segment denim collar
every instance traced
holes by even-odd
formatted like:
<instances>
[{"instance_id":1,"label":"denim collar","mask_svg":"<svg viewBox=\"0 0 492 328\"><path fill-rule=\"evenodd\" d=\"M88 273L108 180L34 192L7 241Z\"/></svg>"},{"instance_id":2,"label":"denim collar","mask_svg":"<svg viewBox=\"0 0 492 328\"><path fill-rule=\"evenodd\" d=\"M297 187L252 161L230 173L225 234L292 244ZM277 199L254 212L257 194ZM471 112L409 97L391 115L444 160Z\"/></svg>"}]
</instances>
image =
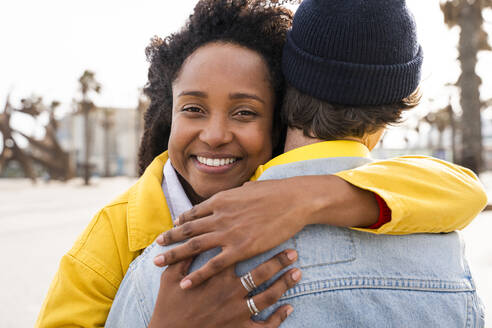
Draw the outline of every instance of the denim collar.
<instances>
[{"instance_id":1,"label":"denim collar","mask_svg":"<svg viewBox=\"0 0 492 328\"><path fill-rule=\"evenodd\" d=\"M254 175L251 180L255 181L269 168L279 165L300 161L336 157L363 157L370 158L370 152L368 148L360 142L348 140L336 140L334 141L327 141L315 143L294 149L274 158L265 164L258 167Z\"/></svg>"}]
</instances>

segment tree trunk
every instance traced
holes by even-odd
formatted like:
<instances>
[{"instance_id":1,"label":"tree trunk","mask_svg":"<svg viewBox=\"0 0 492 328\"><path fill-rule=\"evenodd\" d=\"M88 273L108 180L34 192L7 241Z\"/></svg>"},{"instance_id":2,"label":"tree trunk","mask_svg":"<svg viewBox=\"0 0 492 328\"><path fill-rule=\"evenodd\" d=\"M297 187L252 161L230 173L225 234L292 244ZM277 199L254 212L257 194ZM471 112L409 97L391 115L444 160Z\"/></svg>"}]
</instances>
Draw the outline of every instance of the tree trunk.
<instances>
[{"instance_id":1,"label":"tree trunk","mask_svg":"<svg viewBox=\"0 0 492 328\"><path fill-rule=\"evenodd\" d=\"M90 167L90 143L91 139L90 132L90 126L89 117L90 105L87 101L83 101L82 106L83 106L84 128L85 147L84 158L84 184L89 186L90 182L90 174L91 176Z\"/></svg>"},{"instance_id":2,"label":"tree trunk","mask_svg":"<svg viewBox=\"0 0 492 328\"><path fill-rule=\"evenodd\" d=\"M36 183L36 176L32 161L30 159L16 143L12 135L13 130L10 125L10 112L7 111L7 105L5 111L0 117L0 132L2 136L3 140L3 145L4 149L0 155L0 175L2 175L7 166L8 163L13 160L17 161L21 167L26 177L30 178L33 183ZM8 151L10 154L6 155Z\"/></svg>"},{"instance_id":3,"label":"tree trunk","mask_svg":"<svg viewBox=\"0 0 492 328\"><path fill-rule=\"evenodd\" d=\"M462 74L458 82L461 92L460 102L462 109L462 139L461 164L478 173L482 168L482 144L481 121L480 111L481 107L479 89L481 81L475 70L477 62L477 55L479 48L479 40L478 36L481 28L481 9L478 1L471 3L466 0L459 18L459 25L461 29L459 44L459 58L461 65Z\"/></svg>"},{"instance_id":4,"label":"tree trunk","mask_svg":"<svg viewBox=\"0 0 492 328\"><path fill-rule=\"evenodd\" d=\"M451 149L452 155L451 153L452 158L452 162L457 162L457 158L456 137L456 128L455 117L452 106L450 104L447 108L448 116L449 114L449 119L451 130Z\"/></svg>"},{"instance_id":5,"label":"tree trunk","mask_svg":"<svg viewBox=\"0 0 492 328\"><path fill-rule=\"evenodd\" d=\"M111 177L110 166L111 149L110 144L110 130L112 126L112 124L110 116L110 112L108 109L104 109L103 127L104 139L104 176L106 177Z\"/></svg>"},{"instance_id":6,"label":"tree trunk","mask_svg":"<svg viewBox=\"0 0 492 328\"><path fill-rule=\"evenodd\" d=\"M36 177L34 169L31 161L27 155L14 143L12 150L15 158L21 166L26 176L31 179L32 183L35 184L36 182Z\"/></svg>"}]
</instances>

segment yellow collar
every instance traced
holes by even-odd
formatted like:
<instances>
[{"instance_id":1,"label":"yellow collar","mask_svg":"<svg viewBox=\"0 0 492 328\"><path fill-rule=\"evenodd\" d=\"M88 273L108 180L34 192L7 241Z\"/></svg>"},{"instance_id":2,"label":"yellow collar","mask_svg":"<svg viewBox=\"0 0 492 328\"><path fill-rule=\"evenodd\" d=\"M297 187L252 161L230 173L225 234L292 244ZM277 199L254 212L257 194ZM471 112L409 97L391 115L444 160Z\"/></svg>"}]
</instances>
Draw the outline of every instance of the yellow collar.
<instances>
[{"instance_id":1,"label":"yellow collar","mask_svg":"<svg viewBox=\"0 0 492 328\"><path fill-rule=\"evenodd\" d=\"M337 140L335 141L328 141L320 142L297 148L276 157L265 164L258 167L254 175L251 180L255 181L269 168L275 166L299 161L335 157L370 157L370 150L364 145L357 141L343 140Z\"/></svg>"},{"instance_id":2,"label":"yellow collar","mask_svg":"<svg viewBox=\"0 0 492 328\"><path fill-rule=\"evenodd\" d=\"M127 212L127 220L129 247L131 251L135 251L145 248L153 242L157 235L173 227L171 216L162 190L163 168L165 163L168 159L168 155L166 151L154 159L134 186L130 188L129 193Z\"/></svg>"}]
</instances>

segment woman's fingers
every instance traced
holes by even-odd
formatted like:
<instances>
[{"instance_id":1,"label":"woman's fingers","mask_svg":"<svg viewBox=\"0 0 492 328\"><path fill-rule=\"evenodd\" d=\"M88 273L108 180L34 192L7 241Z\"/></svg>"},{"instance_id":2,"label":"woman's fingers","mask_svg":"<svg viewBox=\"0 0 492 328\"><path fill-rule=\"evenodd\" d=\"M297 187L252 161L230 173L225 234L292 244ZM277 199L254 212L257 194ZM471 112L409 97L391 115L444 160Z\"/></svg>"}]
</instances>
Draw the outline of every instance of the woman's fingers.
<instances>
[{"instance_id":1,"label":"woman's fingers","mask_svg":"<svg viewBox=\"0 0 492 328\"><path fill-rule=\"evenodd\" d=\"M165 281L179 282L183 277L187 275L190 267L193 260L193 258L189 258L172 265L168 266L168 268L162 272L161 277L162 280Z\"/></svg>"},{"instance_id":2,"label":"woman's fingers","mask_svg":"<svg viewBox=\"0 0 492 328\"><path fill-rule=\"evenodd\" d=\"M276 303L285 292L301 280L301 271L296 268L288 271L271 286L263 292L252 297L255 308L260 312L266 308ZM266 321L260 322L256 322L250 321L251 327L256 328L264 327L273 328L279 327L284 320L292 313L294 309L291 305L285 305L278 308ZM251 315L251 313L247 301L245 302L245 306Z\"/></svg>"},{"instance_id":3,"label":"woman's fingers","mask_svg":"<svg viewBox=\"0 0 492 328\"><path fill-rule=\"evenodd\" d=\"M199 204L195 205L189 210L181 214L178 218L174 223L179 226L184 224L185 223L193 221L213 214L212 206L211 205L213 196L212 198L205 201Z\"/></svg>"},{"instance_id":4,"label":"woman's fingers","mask_svg":"<svg viewBox=\"0 0 492 328\"><path fill-rule=\"evenodd\" d=\"M199 269L191 273L187 277L183 278L180 284L181 288L186 289L197 286L218 273L235 263L234 259L237 257L228 254L231 252L223 251L211 259L204 265Z\"/></svg>"},{"instance_id":5,"label":"woman's fingers","mask_svg":"<svg viewBox=\"0 0 492 328\"><path fill-rule=\"evenodd\" d=\"M255 328L261 328L259 327L268 328L275 328L280 327L280 326L285 319L292 313L294 309L291 305L286 305L279 307L266 321L260 322L253 322L252 326L250 327Z\"/></svg>"},{"instance_id":6,"label":"woman's fingers","mask_svg":"<svg viewBox=\"0 0 492 328\"><path fill-rule=\"evenodd\" d=\"M169 245L195 236L204 234L211 231L212 225L212 221L205 219L197 220L192 222L188 222L167 231L159 235L156 240L157 243L162 246Z\"/></svg>"},{"instance_id":7,"label":"woman's fingers","mask_svg":"<svg viewBox=\"0 0 492 328\"><path fill-rule=\"evenodd\" d=\"M154 258L154 265L160 266L169 265L204 252L210 249L217 247L216 239L213 233L208 233L203 235L197 236L192 238L183 244L176 247L162 254L158 255Z\"/></svg>"},{"instance_id":8,"label":"woman's fingers","mask_svg":"<svg viewBox=\"0 0 492 328\"><path fill-rule=\"evenodd\" d=\"M191 288L193 286L197 286L234 263L238 262L239 255L231 252L222 250L223 251L211 259L199 269L191 273L182 280L181 285L183 289ZM260 265L251 272L254 283L258 286L272 277L283 268L293 263L297 258L297 253L293 250L287 250L278 254L266 262Z\"/></svg>"},{"instance_id":9,"label":"woman's fingers","mask_svg":"<svg viewBox=\"0 0 492 328\"><path fill-rule=\"evenodd\" d=\"M297 251L289 249L279 253L267 261L261 264L251 271L251 275L255 286L259 286L270 279L276 274L286 267L294 263L297 259Z\"/></svg>"},{"instance_id":10,"label":"woman's fingers","mask_svg":"<svg viewBox=\"0 0 492 328\"><path fill-rule=\"evenodd\" d=\"M300 270L297 268L293 268L285 273L278 279L267 289L261 293L257 294L253 298L254 303L259 311L261 311L270 306L276 303L285 292L289 289L295 286L300 280L302 275Z\"/></svg>"}]
</instances>

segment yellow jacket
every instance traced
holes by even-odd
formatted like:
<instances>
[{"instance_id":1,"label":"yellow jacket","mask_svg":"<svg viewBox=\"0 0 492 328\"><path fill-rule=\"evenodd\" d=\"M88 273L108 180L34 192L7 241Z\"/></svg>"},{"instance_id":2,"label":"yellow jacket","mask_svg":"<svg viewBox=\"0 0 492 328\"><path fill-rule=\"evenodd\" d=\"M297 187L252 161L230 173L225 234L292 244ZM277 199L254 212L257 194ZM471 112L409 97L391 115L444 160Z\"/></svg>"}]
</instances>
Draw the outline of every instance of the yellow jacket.
<instances>
[{"instance_id":1,"label":"yellow jacket","mask_svg":"<svg viewBox=\"0 0 492 328\"><path fill-rule=\"evenodd\" d=\"M37 321L36 327L103 327L119 285L132 261L162 232L172 227L172 220L161 187L163 175L163 167L168 158L166 151L155 159L134 186L100 211L96 215L68 253L61 260L59 269L51 285ZM435 159L426 157L402 157L394 159L376 162L353 170L339 172L338 176L355 185L375 192L383 198L392 211L392 221L371 232L386 233L445 232L463 228L482 210L488 200L478 179L472 172L464 168Z\"/></svg>"}]
</instances>

